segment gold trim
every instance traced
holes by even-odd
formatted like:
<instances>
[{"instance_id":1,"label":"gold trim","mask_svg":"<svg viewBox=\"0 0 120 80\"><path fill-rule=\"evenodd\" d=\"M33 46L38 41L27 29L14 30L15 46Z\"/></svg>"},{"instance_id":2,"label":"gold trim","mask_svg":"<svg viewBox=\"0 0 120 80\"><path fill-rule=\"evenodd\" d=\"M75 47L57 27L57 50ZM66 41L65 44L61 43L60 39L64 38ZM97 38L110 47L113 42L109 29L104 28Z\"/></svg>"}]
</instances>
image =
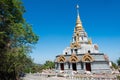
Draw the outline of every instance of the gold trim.
<instances>
[{"instance_id":1,"label":"gold trim","mask_svg":"<svg viewBox=\"0 0 120 80\"><path fill-rule=\"evenodd\" d=\"M82 30L83 30L82 26L76 26L77 30L77 31Z\"/></svg>"},{"instance_id":2,"label":"gold trim","mask_svg":"<svg viewBox=\"0 0 120 80\"><path fill-rule=\"evenodd\" d=\"M66 59L62 54L59 58L58 56L57 62L65 62L66 60Z\"/></svg>"},{"instance_id":3,"label":"gold trim","mask_svg":"<svg viewBox=\"0 0 120 80\"><path fill-rule=\"evenodd\" d=\"M80 48L80 44L77 42L73 43L71 43L70 47L73 48Z\"/></svg>"},{"instance_id":4,"label":"gold trim","mask_svg":"<svg viewBox=\"0 0 120 80\"><path fill-rule=\"evenodd\" d=\"M85 62L93 62L94 60L94 58L88 53L86 54L82 57L82 61Z\"/></svg>"},{"instance_id":5,"label":"gold trim","mask_svg":"<svg viewBox=\"0 0 120 80\"><path fill-rule=\"evenodd\" d=\"M88 44L92 44L92 41L90 40L88 40Z\"/></svg>"},{"instance_id":6,"label":"gold trim","mask_svg":"<svg viewBox=\"0 0 120 80\"><path fill-rule=\"evenodd\" d=\"M76 36L79 36L79 31L76 31Z\"/></svg>"},{"instance_id":7,"label":"gold trim","mask_svg":"<svg viewBox=\"0 0 120 80\"><path fill-rule=\"evenodd\" d=\"M72 53L71 57L69 58L69 62L73 63L78 62L80 61L78 57L76 56L77 55Z\"/></svg>"}]
</instances>

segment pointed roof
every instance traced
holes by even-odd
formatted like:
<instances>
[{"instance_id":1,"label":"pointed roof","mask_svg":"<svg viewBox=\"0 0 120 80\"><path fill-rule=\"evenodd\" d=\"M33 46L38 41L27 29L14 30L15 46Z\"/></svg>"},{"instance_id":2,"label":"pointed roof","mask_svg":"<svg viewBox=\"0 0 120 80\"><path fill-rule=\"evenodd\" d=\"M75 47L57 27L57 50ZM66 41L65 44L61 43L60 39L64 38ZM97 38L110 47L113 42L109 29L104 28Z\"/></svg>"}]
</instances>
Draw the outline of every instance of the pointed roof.
<instances>
[{"instance_id":1,"label":"pointed roof","mask_svg":"<svg viewBox=\"0 0 120 80\"><path fill-rule=\"evenodd\" d=\"M76 6L77 10L77 17L76 24L80 24L81 22L79 14L79 5Z\"/></svg>"},{"instance_id":2,"label":"pointed roof","mask_svg":"<svg viewBox=\"0 0 120 80\"><path fill-rule=\"evenodd\" d=\"M78 28L78 30L82 30L83 28L82 27L82 23L80 19L79 12L79 5L76 6L77 10L77 17L76 24L76 28Z\"/></svg>"}]
</instances>

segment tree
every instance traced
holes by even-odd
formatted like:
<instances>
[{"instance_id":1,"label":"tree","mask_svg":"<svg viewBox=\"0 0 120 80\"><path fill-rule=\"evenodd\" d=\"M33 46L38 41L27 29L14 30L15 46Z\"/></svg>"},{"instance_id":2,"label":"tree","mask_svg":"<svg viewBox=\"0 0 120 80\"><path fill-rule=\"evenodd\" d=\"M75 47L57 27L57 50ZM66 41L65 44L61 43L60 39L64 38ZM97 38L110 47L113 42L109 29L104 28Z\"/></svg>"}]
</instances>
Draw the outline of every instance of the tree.
<instances>
[{"instance_id":1,"label":"tree","mask_svg":"<svg viewBox=\"0 0 120 80\"><path fill-rule=\"evenodd\" d=\"M113 70L114 69L118 69L118 67L116 63L112 62L111 61L112 65Z\"/></svg>"},{"instance_id":2,"label":"tree","mask_svg":"<svg viewBox=\"0 0 120 80\"><path fill-rule=\"evenodd\" d=\"M31 58L30 57L28 53L30 53L32 48L34 44L36 44L38 40L38 36L32 31L32 26L26 22L24 18L23 19L23 14L25 11L24 7L21 0L0 0L0 80L16 80L16 77L18 77L20 71L24 71L25 67L29 66L33 63Z\"/></svg>"},{"instance_id":3,"label":"tree","mask_svg":"<svg viewBox=\"0 0 120 80\"><path fill-rule=\"evenodd\" d=\"M55 68L55 66L54 62L50 61L46 61L44 65L43 66L44 69L50 69Z\"/></svg>"},{"instance_id":4,"label":"tree","mask_svg":"<svg viewBox=\"0 0 120 80\"><path fill-rule=\"evenodd\" d=\"M120 57L117 61L118 66L120 66Z\"/></svg>"}]
</instances>

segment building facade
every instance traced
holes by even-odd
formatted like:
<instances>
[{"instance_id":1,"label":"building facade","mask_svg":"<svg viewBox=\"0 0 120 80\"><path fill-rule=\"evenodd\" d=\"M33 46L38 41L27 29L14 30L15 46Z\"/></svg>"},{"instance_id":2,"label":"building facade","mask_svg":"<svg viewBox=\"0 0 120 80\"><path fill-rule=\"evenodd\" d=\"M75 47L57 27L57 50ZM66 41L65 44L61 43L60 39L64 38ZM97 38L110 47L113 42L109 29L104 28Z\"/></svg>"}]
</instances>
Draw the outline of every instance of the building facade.
<instances>
[{"instance_id":1,"label":"building facade","mask_svg":"<svg viewBox=\"0 0 120 80\"><path fill-rule=\"evenodd\" d=\"M55 63L55 67L58 72L68 72L75 71L79 73L86 73L84 72L89 71L93 73L110 73L111 71L109 64L109 60L107 56L107 55L103 54L105 53L101 53L100 54L99 49L97 44L93 44L91 39L89 39L87 34L82 25L82 23L80 19L79 12L79 8L77 5L77 18L75 27L72 39L72 41L69 47L66 47L62 54L56 56Z\"/></svg>"}]
</instances>

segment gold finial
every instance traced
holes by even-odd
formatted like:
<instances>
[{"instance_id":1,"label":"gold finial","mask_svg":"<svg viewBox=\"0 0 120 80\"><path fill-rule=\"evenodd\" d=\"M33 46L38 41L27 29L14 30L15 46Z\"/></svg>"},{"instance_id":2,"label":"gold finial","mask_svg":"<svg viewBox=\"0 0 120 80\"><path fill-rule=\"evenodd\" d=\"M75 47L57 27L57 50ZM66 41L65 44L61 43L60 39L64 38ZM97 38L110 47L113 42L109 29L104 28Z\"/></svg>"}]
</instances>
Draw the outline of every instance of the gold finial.
<instances>
[{"instance_id":1,"label":"gold finial","mask_svg":"<svg viewBox=\"0 0 120 80\"><path fill-rule=\"evenodd\" d=\"M81 22L79 14L79 7L78 3L76 7L77 9L77 19L76 24L82 23Z\"/></svg>"},{"instance_id":2,"label":"gold finial","mask_svg":"<svg viewBox=\"0 0 120 80\"><path fill-rule=\"evenodd\" d=\"M82 30L82 28L83 30L82 25L79 14L79 5L76 6L77 10L77 15L76 26L77 30Z\"/></svg>"}]
</instances>

